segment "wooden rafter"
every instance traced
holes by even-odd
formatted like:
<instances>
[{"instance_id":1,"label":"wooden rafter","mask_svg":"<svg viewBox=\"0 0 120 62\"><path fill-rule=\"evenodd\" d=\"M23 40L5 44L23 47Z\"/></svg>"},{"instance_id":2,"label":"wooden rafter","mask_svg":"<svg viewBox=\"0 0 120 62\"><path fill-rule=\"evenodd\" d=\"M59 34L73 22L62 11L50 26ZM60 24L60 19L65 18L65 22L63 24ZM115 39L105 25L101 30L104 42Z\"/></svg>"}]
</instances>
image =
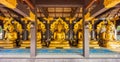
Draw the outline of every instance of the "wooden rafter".
<instances>
[{"instance_id":1,"label":"wooden rafter","mask_svg":"<svg viewBox=\"0 0 120 62\"><path fill-rule=\"evenodd\" d=\"M82 0L65 0L67 1L63 0L36 0L36 6L43 7L78 7L82 6L83 2Z\"/></svg>"},{"instance_id":2,"label":"wooden rafter","mask_svg":"<svg viewBox=\"0 0 120 62\"><path fill-rule=\"evenodd\" d=\"M45 17L48 17L49 16L48 12L46 8L40 8L41 12L43 13Z\"/></svg>"},{"instance_id":3,"label":"wooden rafter","mask_svg":"<svg viewBox=\"0 0 120 62\"><path fill-rule=\"evenodd\" d=\"M72 17L74 17L76 13L79 13L77 12L81 9L78 7L74 9L73 9L70 15Z\"/></svg>"}]
</instances>

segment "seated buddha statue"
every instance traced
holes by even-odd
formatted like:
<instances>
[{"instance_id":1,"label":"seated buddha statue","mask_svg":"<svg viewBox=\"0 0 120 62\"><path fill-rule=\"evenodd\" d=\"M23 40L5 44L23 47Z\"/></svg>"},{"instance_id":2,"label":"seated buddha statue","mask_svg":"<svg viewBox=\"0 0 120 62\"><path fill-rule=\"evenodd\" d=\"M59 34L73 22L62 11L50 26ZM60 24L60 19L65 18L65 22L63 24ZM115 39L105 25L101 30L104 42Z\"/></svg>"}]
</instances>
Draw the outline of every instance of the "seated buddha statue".
<instances>
[{"instance_id":1,"label":"seated buddha statue","mask_svg":"<svg viewBox=\"0 0 120 62\"><path fill-rule=\"evenodd\" d=\"M5 43L3 44L5 44L4 48L14 48L16 45L17 33L16 31L15 33L14 27L11 25L9 25L8 30L5 34Z\"/></svg>"},{"instance_id":2,"label":"seated buddha statue","mask_svg":"<svg viewBox=\"0 0 120 62\"><path fill-rule=\"evenodd\" d=\"M36 41L38 42L36 42L37 46L37 48L42 48L42 31L41 24L38 24L37 27L37 37L36 35L37 39Z\"/></svg>"},{"instance_id":3,"label":"seated buddha statue","mask_svg":"<svg viewBox=\"0 0 120 62\"><path fill-rule=\"evenodd\" d=\"M5 38L9 41L13 41L14 43L17 38L17 34L14 30L14 28L11 24L8 29L8 31L5 36Z\"/></svg>"},{"instance_id":4,"label":"seated buddha statue","mask_svg":"<svg viewBox=\"0 0 120 62\"><path fill-rule=\"evenodd\" d=\"M119 41L116 41L114 32L112 28L115 27L110 24L109 23L106 27L106 30L103 34L103 46L107 48L110 48L111 49L120 47L120 45Z\"/></svg>"},{"instance_id":5,"label":"seated buddha statue","mask_svg":"<svg viewBox=\"0 0 120 62\"><path fill-rule=\"evenodd\" d=\"M78 33L78 43L77 47L79 48L83 48L83 31L81 29ZM94 40L90 40L89 45L90 43L90 48L100 48L98 42L99 41ZM89 35L88 35L89 37L91 36Z\"/></svg>"},{"instance_id":6,"label":"seated buddha statue","mask_svg":"<svg viewBox=\"0 0 120 62\"><path fill-rule=\"evenodd\" d=\"M77 36L76 34L77 38L76 42L77 41L78 41L77 48L83 48L83 38L84 40L83 35L83 30L81 25L83 24L77 24L76 22L76 28L74 25L74 30L78 31L77 32ZM99 46L98 41L94 40L91 40L90 37L91 39L90 32L92 28L93 27L89 27L89 32L88 30L89 36L88 34L89 41L90 39L89 43L91 48L99 48ZM78 25L78 26L77 27L77 25ZM89 25L88 24L88 26L89 26ZM81 28L80 29L80 27L81 27Z\"/></svg>"},{"instance_id":7,"label":"seated buddha statue","mask_svg":"<svg viewBox=\"0 0 120 62\"><path fill-rule=\"evenodd\" d=\"M62 27L64 27L60 24L58 24L58 28L54 34L54 41L53 42L61 43L65 42L65 34Z\"/></svg>"},{"instance_id":8,"label":"seated buddha statue","mask_svg":"<svg viewBox=\"0 0 120 62\"><path fill-rule=\"evenodd\" d=\"M66 36L64 30L64 25L60 22L56 25L56 29L53 35L53 39L50 43L49 48L61 48L66 49L70 48L69 42L66 40Z\"/></svg>"},{"instance_id":9,"label":"seated buddha statue","mask_svg":"<svg viewBox=\"0 0 120 62\"><path fill-rule=\"evenodd\" d=\"M42 48L42 44L41 40L42 38L42 34L43 32L41 31L45 31L45 27L43 23L42 25L42 21L41 23L38 19L37 24L36 31L37 29L36 38L37 38L36 41L37 48ZM29 34L28 35L28 40L22 42L21 47L22 48L29 48L30 46L30 40L31 36L30 31L30 27L31 23L29 22L27 25L27 29Z\"/></svg>"},{"instance_id":10,"label":"seated buddha statue","mask_svg":"<svg viewBox=\"0 0 120 62\"><path fill-rule=\"evenodd\" d=\"M77 35L78 39L78 43L77 47L80 48L84 47L83 46L83 30L81 28L78 33L78 37Z\"/></svg>"},{"instance_id":11,"label":"seated buddha statue","mask_svg":"<svg viewBox=\"0 0 120 62\"><path fill-rule=\"evenodd\" d=\"M22 34L22 39L21 43L20 48L30 48L30 36L31 38L30 33L30 28L31 22L29 22L26 20L27 21L23 21L24 23L24 27L26 28L24 28L22 33L23 35Z\"/></svg>"}]
</instances>

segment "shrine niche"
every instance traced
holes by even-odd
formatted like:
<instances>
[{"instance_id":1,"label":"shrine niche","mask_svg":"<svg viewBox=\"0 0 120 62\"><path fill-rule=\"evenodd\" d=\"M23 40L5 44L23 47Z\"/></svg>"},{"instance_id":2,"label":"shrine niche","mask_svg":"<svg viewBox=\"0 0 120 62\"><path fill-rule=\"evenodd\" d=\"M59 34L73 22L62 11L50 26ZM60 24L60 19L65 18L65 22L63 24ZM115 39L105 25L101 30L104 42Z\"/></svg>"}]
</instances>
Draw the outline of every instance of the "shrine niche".
<instances>
[{"instance_id":1,"label":"shrine niche","mask_svg":"<svg viewBox=\"0 0 120 62\"><path fill-rule=\"evenodd\" d=\"M77 46L75 47L79 48L83 48L83 31L84 33L83 28L83 24L81 23L83 23L81 19L79 22L78 22L74 25L74 29L73 29L75 34L76 34L78 35L74 35L75 41L76 39ZM89 40L89 42L90 46L88 47L93 48L100 48L99 43L98 45L98 41L94 40L91 40L91 36L90 35L92 28L90 23L88 23L89 28L88 26L89 32L89 36L88 34Z\"/></svg>"},{"instance_id":2,"label":"shrine niche","mask_svg":"<svg viewBox=\"0 0 120 62\"><path fill-rule=\"evenodd\" d=\"M68 32L69 28L67 23L65 22L60 18L59 18L51 24L50 29L53 34L53 37L51 38L53 38L50 42L49 48L62 48L67 49L65 48L70 48L70 45L68 40L66 40L66 36L67 38L66 33Z\"/></svg>"},{"instance_id":3,"label":"shrine niche","mask_svg":"<svg viewBox=\"0 0 120 62\"><path fill-rule=\"evenodd\" d=\"M37 20L37 24L36 31L37 29L36 38L37 38L36 42L37 48L42 48L42 44L43 46L42 42L43 43L42 37L43 39L43 33L45 33L46 29L45 24L44 26L43 22L41 22L38 18ZM31 33L30 35L31 22L28 22L27 25L27 30L28 34L25 34L29 37L28 38L27 40L23 40L21 44L21 47L19 48L30 48L30 43Z\"/></svg>"}]
</instances>

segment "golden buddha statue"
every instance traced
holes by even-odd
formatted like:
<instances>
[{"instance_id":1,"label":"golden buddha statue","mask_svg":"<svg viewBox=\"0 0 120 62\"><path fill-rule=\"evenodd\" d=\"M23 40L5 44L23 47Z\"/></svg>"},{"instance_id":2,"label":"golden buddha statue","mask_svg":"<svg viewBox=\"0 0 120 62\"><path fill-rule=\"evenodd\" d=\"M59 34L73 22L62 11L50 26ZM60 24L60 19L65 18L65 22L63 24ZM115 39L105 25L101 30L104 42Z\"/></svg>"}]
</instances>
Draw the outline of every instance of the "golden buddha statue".
<instances>
[{"instance_id":1,"label":"golden buddha statue","mask_svg":"<svg viewBox=\"0 0 120 62\"><path fill-rule=\"evenodd\" d=\"M60 18L58 19L51 25L51 29L53 33L53 39L50 43L49 48L62 48L66 49L70 48L69 41L66 40L65 29L68 29L68 25ZM53 28L54 28L54 29L53 30Z\"/></svg>"},{"instance_id":2,"label":"golden buddha statue","mask_svg":"<svg viewBox=\"0 0 120 62\"><path fill-rule=\"evenodd\" d=\"M26 33L23 33L24 36L22 37L26 38L21 41L21 45L20 48L30 48L30 36L31 38L30 33L30 28L31 22L30 22L26 20L24 22L26 26L26 28L22 31ZM28 22L29 22L29 23L28 24Z\"/></svg>"},{"instance_id":3,"label":"golden buddha statue","mask_svg":"<svg viewBox=\"0 0 120 62\"><path fill-rule=\"evenodd\" d=\"M14 30L14 27L11 25L9 25L8 31L5 35L5 40L6 38L8 42L9 41L15 42L15 41L17 38L17 34Z\"/></svg>"},{"instance_id":4,"label":"golden buddha statue","mask_svg":"<svg viewBox=\"0 0 120 62\"><path fill-rule=\"evenodd\" d=\"M81 28L78 33L78 43L77 47L80 48L84 47L83 46L83 30Z\"/></svg>"},{"instance_id":5,"label":"golden buddha statue","mask_svg":"<svg viewBox=\"0 0 120 62\"><path fill-rule=\"evenodd\" d=\"M44 33L46 31L45 26L40 20L37 20L37 28L36 26L37 30L36 36L37 38L36 42L37 48L42 48L42 41L41 43L42 39L41 41L42 37L42 33ZM28 35L28 40L23 41L21 45L21 48L29 48L30 46L30 40L31 36L30 31L31 22L30 21L27 25L27 29L29 34Z\"/></svg>"},{"instance_id":6,"label":"golden buddha statue","mask_svg":"<svg viewBox=\"0 0 120 62\"><path fill-rule=\"evenodd\" d=\"M45 43L41 41L44 41L42 40L43 36L43 32L44 34L46 30L45 27L45 25L39 20L37 20L37 43L36 41L37 45L37 48L42 48L42 45Z\"/></svg>"},{"instance_id":7,"label":"golden buddha statue","mask_svg":"<svg viewBox=\"0 0 120 62\"><path fill-rule=\"evenodd\" d=\"M78 33L78 40L81 41L83 40L83 30L81 28Z\"/></svg>"},{"instance_id":8,"label":"golden buddha statue","mask_svg":"<svg viewBox=\"0 0 120 62\"><path fill-rule=\"evenodd\" d=\"M8 30L9 31L5 33L5 43L3 44L5 44L4 48L12 48L16 47L16 42L17 36L17 32L15 32L15 30L13 26L11 25L9 25Z\"/></svg>"},{"instance_id":9,"label":"golden buddha statue","mask_svg":"<svg viewBox=\"0 0 120 62\"><path fill-rule=\"evenodd\" d=\"M107 48L113 49L114 48L119 48L120 46L120 45L119 41L116 41L114 31L113 29L114 27L112 23L108 23L106 27L106 30L103 34L103 46Z\"/></svg>"},{"instance_id":10,"label":"golden buddha statue","mask_svg":"<svg viewBox=\"0 0 120 62\"><path fill-rule=\"evenodd\" d=\"M61 43L65 41L65 34L63 30L63 25L62 24L58 24L57 28L60 28L56 30L54 34L54 41L53 42Z\"/></svg>"},{"instance_id":11,"label":"golden buddha statue","mask_svg":"<svg viewBox=\"0 0 120 62\"><path fill-rule=\"evenodd\" d=\"M3 24L4 24L3 29L5 31L5 35L3 40L0 41L0 46L4 48L12 48L16 47L16 41L18 37L17 36L17 32L15 30L14 24L13 26L12 23L13 18L5 18Z\"/></svg>"},{"instance_id":12,"label":"golden buddha statue","mask_svg":"<svg viewBox=\"0 0 120 62\"><path fill-rule=\"evenodd\" d=\"M77 33L77 38L75 38L76 42L78 40L77 48L78 47L79 48L83 48L83 31L82 22L81 21L77 22L74 26L74 33ZM90 42L88 43L90 43L90 47L93 48L99 48L99 46L98 41L94 40L90 40L90 34L88 35L89 37ZM92 29L91 25L87 25L89 26L89 34Z\"/></svg>"}]
</instances>

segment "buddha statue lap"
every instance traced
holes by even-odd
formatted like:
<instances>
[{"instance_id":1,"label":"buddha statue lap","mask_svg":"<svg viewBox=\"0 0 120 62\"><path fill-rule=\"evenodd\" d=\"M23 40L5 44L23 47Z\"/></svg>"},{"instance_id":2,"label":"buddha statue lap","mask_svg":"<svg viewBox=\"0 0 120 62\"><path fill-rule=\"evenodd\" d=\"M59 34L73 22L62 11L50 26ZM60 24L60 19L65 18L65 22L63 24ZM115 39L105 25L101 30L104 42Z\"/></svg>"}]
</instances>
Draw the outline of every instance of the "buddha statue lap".
<instances>
[{"instance_id":1,"label":"buddha statue lap","mask_svg":"<svg viewBox=\"0 0 120 62\"><path fill-rule=\"evenodd\" d=\"M70 48L69 41L66 40L66 37L64 29L65 31L64 26L64 24L62 24L61 20L57 20L60 21L55 25L52 27L57 27L55 31L54 30L53 39L50 43L49 48L54 48L52 49L57 48L61 48L66 49Z\"/></svg>"}]
</instances>

